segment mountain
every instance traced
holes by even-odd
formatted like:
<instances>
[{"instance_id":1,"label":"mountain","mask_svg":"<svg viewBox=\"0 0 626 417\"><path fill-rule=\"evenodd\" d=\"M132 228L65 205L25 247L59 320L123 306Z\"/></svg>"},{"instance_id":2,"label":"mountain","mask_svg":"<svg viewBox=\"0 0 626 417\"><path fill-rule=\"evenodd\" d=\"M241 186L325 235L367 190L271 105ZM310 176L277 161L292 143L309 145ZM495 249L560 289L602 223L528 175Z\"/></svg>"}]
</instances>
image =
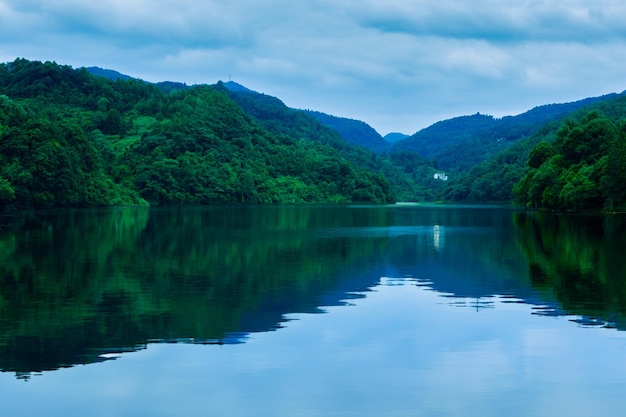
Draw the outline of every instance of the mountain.
<instances>
[{"instance_id":1,"label":"mountain","mask_svg":"<svg viewBox=\"0 0 626 417\"><path fill-rule=\"evenodd\" d=\"M458 117L438 122L393 145L391 152L414 152L425 158L434 160L440 169L455 171L465 171L507 148L520 139L530 136L547 123L558 121L567 115L586 106L609 100L617 96L616 93L567 103L542 105L516 116L509 116L497 119L489 115L478 114Z\"/></svg>"},{"instance_id":2,"label":"mountain","mask_svg":"<svg viewBox=\"0 0 626 417\"><path fill-rule=\"evenodd\" d=\"M391 132L384 136L383 139L387 142L391 144L395 143L401 140L408 139L409 135L403 133L395 132Z\"/></svg>"},{"instance_id":3,"label":"mountain","mask_svg":"<svg viewBox=\"0 0 626 417\"><path fill-rule=\"evenodd\" d=\"M395 200L394 191L401 183L410 190L410 184L399 171L388 168L370 152L346 142L335 132L300 111L289 109L278 99L256 93L236 92L248 98L235 100L221 82L214 86L199 85L167 93L152 84L134 79L111 79L51 62L40 62L19 59L0 66L0 211L9 208L39 208L123 205L319 203L389 203Z\"/></svg>"},{"instance_id":4,"label":"mountain","mask_svg":"<svg viewBox=\"0 0 626 417\"><path fill-rule=\"evenodd\" d=\"M612 137L603 133L603 129L589 129L586 133L582 127L587 126L589 120L595 121L596 115L600 114L618 127L626 117L626 94L622 93L582 100L573 105L574 110L538 126L532 134L522 138L477 164L467 171L457 173L444 190L442 198L449 201L498 202L511 202L514 197L514 188L524 189L523 185L518 185L524 176L532 169L530 165L535 165L529 158L536 147L545 150L545 144L554 144L559 137L569 136L568 126L582 125L581 129L571 129L579 135L568 140L569 146L577 153L581 152L586 154L582 168L589 168L589 161L592 161L597 152L612 147L613 138L598 142L597 136ZM543 181L559 187L572 179L579 186L584 176L578 176L569 171L565 178L558 178L557 169L548 175L544 172ZM602 188L607 186L616 176L619 165L614 159L611 166L614 172L597 170L592 180L598 180L598 172L604 178ZM523 115L533 118L536 114L537 110L533 109ZM620 194L616 192L612 201L617 202ZM573 147L574 142L583 140L582 144ZM526 202L523 197L518 194L518 200ZM558 166L562 169L566 165L566 161ZM539 113L546 108L538 108ZM535 192L542 187L534 187ZM591 188L600 186L596 184Z\"/></svg>"},{"instance_id":5,"label":"mountain","mask_svg":"<svg viewBox=\"0 0 626 417\"><path fill-rule=\"evenodd\" d=\"M142 82L146 81L141 80L137 78L126 75L110 69L105 69L97 67L86 67L86 71L95 76L103 77L113 81L120 80L137 80ZM183 90L189 88L186 83L183 83L171 81L163 81L161 82L154 83L154 85L162 91L169 94L173 92ZM146 82L149 84L153 83Z\"/></svg>"},{"instance_id":6,"label":"mountain","mask_svg":"<svg viewBox=\"0 0 626 417\"><path fill-rule=\"evenodd\" d=\"M217 86L232 98L248 116L261 126L279 137L285 136L311 142L318 146L333 148L344 159L346 164L364 175L364 179L370 178L370 182L382 181L382 187L389 187L389 192L396 198L407 200L425 196L424 191L412 181L409 175L400 167L395 165L389 160L378 155L371 150L345 140L338 131L320 122L308 112L287 107L280 99L265 94L238 89L234 91L227 88L221 81ZM362 180L355 184L357 189L362 188ZM352 120L351 124L359 124ZM372 172L378 173L372 177Z\"/></svg>"},{"instance_id":7,"label":"mountain","mask_svg":"<svg viewBox=\"0 0 626 417\"><path fill-rule=\"evenodd\" d=\"M222 83L224 87L231 91L236 92L245 92L252 93L256 91L251 90L244 86L231 80L230 81Z\"/></svg>"},{"instance_id":8,"label":"mountain","mask_svg":"<svg viewBox=\"0 0 626 417\"><path fill-rule=\"evenodd\" d=\"M161 82L158 82L154 85L162 91L168 94L179 91L185 90L189 88L189 86L185 83L176 82L170 81L165 81Z\"/></svg>"},{"instance_id":9,"label":"mountain","mask_svg":"<svg viewBox=\"0 0 626 417\"><path fill-rule=\"evenodd\" d=\"M316 112L289 108L278 98L259 93L233 82L190 86L177 82L149 83L131 77L122 78L114 71L95 76L85 68L76 69L51 62L37 62L20 59L0 65L0 211L7 208L83 207L128 204L222 204L390 202L395 201L512 201L513 188L528 171L527 159L539 142L554 143L561 128L595 110L619 127L619 120L626 117L626 94L613 94L569 103L540 106L519 115L496 118L480 113L443 120L389 146L368 124ZM582 172L571 177L588 185ZM594 175L609 178L611 172L599 170ZM589 153L583 142L573 151ZM620 159L614 156L610 166ZM584 135L593 135L591 128Z\"/></svg>"},{"instance_id":10,"label":"mountain","mask_svg":"<svg viewBox=\"0 0 626 417\"><path fill-rule=\"evenodd\" d=\"M91 74L96 76L100 76L114 81L119 79L124 80L134 79L134 77L129 76L110 69L106 69L98 67L93 66L84 68Z\"/></svg>"},{"instance_id":11,"label":"mountain","mask_svg":"<svg viewBox=\"0 0 626 417\"><path fill-rule=\"evenodd\" d=\"M218 82L217 86L226 90L231 93L231 97L237 101L244 111L271 130L279 134L283 129L277 129L277 124L282 124L285 118L293 118L296 124L303 122L303 126L311 121L306 118L293 117L299 110L288 108L280 99L257 92L231 80L227 82ZM367 148L376 152L381 152L387 148L387 144L377 132L364 122L355 120L337 117L314 111L302 110L309 116L326 126L338 132L342 139L353 144ZM134 78L115 71L96 67L90 67L86 70L94 75L104 77L111 80L121 79L128 80ZM169 94L173 92L185 90L191 88L184 83L168 81L164 81L153 84L162 91ZM342 149L346 144L337 143L336 137L330 142L334 142L332 146ZM289 112L293 116L286 116ZM328 141L325 138L322 142Z\"/></svg>"},{"instance_id":12,"label":"mountain","mask_svg":"<svg viewBox=\"0 0 626 417\"><path fill-rule=\"evenodd\" d=\"M361 146L378 153L382 152L387 149L388 145L378 133L370 126L364 122L356 120L329 115L324 113L310 110L301 110L302 112L316 120L320 123L338 132L342 139L355 145ZM278 99L259 93L233 81L221 82L222 86L232 93L235 100L239 100L241 106L254 117L258 117L261 119L272 119L267 115L259 115L259 108L267 105L272 106L277 105L285 110L286 106ZM256 101L258 105L252 105L252 101ZM252 98L256 99L251 101Z\"/></svg>"},{"instance_id":13,"label":"mountain","mask_svg":"<svg viewBox=\"0 0 626 417\"><path fill-rule=\"evenodd\" d=\"M341 136L345 140L356 145L362 146L375 152L379 153L383 152L388 148L388 144L377 131L364 122L351 119L338 117L315 111L307 110L302 110L307 114L317 120L321 123L337 131Z\"/></svg>"}]
</instances>

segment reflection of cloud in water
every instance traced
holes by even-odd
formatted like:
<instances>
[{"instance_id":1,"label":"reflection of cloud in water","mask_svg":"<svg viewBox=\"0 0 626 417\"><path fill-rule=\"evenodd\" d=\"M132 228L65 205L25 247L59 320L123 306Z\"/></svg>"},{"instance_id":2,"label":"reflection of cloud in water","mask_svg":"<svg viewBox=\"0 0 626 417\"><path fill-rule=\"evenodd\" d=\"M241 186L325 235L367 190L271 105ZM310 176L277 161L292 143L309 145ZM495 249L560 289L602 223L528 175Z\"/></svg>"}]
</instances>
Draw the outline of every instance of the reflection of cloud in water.
<instances>
[{"instance_id":1,"label":"reflection of cloud in water","mask_svg":"<svg viewBox=\"0 0 626 417\"><path fill-rule=\"evenodd\" d=\"M451 307L470 308L478 312L487 309L493 309L500 305L506 305L517 304L529 306L532 315L551 317L567 317L570 322L575 323L580 327L587 328L595 327L600 328L615 329L619 329L617 323L618 318L615 313L608 319L585 315L572 315L558 306L557 302L542 301L532 298L521 298L516 295L508 294L497 294L477 296L473 297L440 290L435 287L435 282L428 279L414 277L409 275L401 277L394 277L384 276L379 279L379 286L415 286L427 291L433 291L440 298L447 301L441 303Z\"/></svg>"}]
</instances>

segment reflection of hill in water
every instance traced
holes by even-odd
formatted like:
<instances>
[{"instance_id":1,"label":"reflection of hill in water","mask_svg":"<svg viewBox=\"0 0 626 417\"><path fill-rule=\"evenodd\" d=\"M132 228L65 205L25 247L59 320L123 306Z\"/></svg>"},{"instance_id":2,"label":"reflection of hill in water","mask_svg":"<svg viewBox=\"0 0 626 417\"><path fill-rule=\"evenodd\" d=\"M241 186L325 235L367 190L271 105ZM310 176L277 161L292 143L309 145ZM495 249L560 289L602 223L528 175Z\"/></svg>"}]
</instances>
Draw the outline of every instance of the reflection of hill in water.
<instances>
[{"instance_id":1,"label":"reflection of hill in water","mask_svg":"<svg viewBox=\"0 0 626 417\"><path fill-rule=\"evenodd\" d=\"M495 300L489 301L495 295L504 296L505 302L522 302L533 305L534 315L572 315L571 321L583 326L600 326L626 330L626 218L622 216L602 215L553 215L545 213L532 213L516 212L507 216L511 226L487 227L470 233L467 228L439 227L432 241L446 242L432 256L420 259L404 273L449 298L452 304L478 308L489 307ZM409 260L414 249L405 244L406 252L404 258ZM400 264L411 265L400 260ZM493 224L500 224L500 219Z\"/></svg>"},{"instance_id":2,"label":"reflection of hill in water","mask_svg":"<svg viewBox=\"0 0 626 417\"><path fill-rule=\"evenodd\" d=\"M314 311L324 303L340 303L340 297L328 296L340 278L338 271L381 248L381 242L363 241L353 244L334 240L319 241L312 232L318 225L349 224L360 219L351 215L341 220L332 209L278 208L133 209L92 211L68 211L27 218L24 229L3 234L0 241L0 369L19 372L39 371L101 360L100 354L142 348L148 341L210 343L239 343L251 332L278 328L285 313Z\"/></svg>"},{"instance_id":3,"label":"reflection of hill in water","mask_svg":"<svg viewBox=\"0 0 626 417\"><path fill-rule=\"evenodd\" d=\"M94 211L67 211L25 218L23 229L0 235L0 370L28 373L105 360L116 352L140 349L153 342L216 343L242 343L250 333L279 329L287 314L320 312L324 306L340 305L377 285L382 276L405 276L428 282L429 287L456 300L465 299L489 303L489 295L509 295L539 305L554 303L555 294L566 310L591 317L590 311L567 303L569 287L551 269L550 254L540 257L536 241L545 242L550 229L519 215L514 228L511 211L439 208L257 207L152 209L143 208ZM607 315L619 298L603 310Z\"/></svg>"},{"instance_id":4,"label":"reflection of hill in water","mask_svg":"<svg viewBox=\"0 0 626 417\"><path fill-rule=\"evenodd\" d=\"M626 325L626 218L621 215L553 215L546 213L520 213L515 218L516 234L519 245L526 258L529 277L534 287L540 290L548 290L553 293L561 309L571 315L582 316L576 322L583 325L602 325L625 330Z\"/></svg>"}]
</instances>

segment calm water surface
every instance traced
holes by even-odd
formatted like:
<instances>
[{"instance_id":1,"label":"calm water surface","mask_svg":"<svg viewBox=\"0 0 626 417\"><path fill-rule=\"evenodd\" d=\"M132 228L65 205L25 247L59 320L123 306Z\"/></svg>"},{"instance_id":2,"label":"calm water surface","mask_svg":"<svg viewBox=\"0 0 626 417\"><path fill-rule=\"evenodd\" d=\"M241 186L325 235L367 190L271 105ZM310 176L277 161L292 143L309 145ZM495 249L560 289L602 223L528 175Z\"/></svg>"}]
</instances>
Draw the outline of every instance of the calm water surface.
<instances>
[{"instance_id":1,"label":"calm water surface","mask_svg":"<svg viewBox=\"0 0 626 417\"><path fill-rule=\"evenodd\" d=\"M50 212L16 218L11 230L0 231L0 413L4 416L478 416L626 416L626 219L619 216L554 216L495 207L399 206L299 207L139 208Z\"/></svg>"}]
</instances>

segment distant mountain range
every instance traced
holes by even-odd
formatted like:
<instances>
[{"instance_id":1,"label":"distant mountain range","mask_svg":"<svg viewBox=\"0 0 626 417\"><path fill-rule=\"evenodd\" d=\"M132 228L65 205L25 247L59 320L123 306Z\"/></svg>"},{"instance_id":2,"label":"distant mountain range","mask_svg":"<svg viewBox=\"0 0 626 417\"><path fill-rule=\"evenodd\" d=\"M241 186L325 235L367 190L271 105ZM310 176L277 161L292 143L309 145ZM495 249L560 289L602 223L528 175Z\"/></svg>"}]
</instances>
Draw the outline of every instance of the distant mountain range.
<instances>
[{"instance_id":1,"label":"distant mountain range","mask_svg":"<svg viewBox=\"0 0 626 417\"><path fill-rule=\"evenodd\" d=\"M456 170L465 171L519 140L532 134L540 127L548 122L558 120L564 116L586 106L614 98L618 94L611 94L603 96L588 98L568 103L541 105L519 115L498 118L478 113L440 121L409 136L402 133L390 133L383 138L377 131L363 121L335 116L312 110L301 110L308 115L339 133L344 140L353 144L364 147L377 153L386 152L414 152L427 159L436 161L439 168L447 170ZM113 70L96 67L87 67L90 73L113 80L135 78ZM265 96L265 100L270 101L269 97L248 88L232 80L221 84L228 90L234 93L253 93ZM190 87L186 84L170 81L165 81L154 84L166 93ZM467 147L471 147L473 156L465 158L459 156L467 153Z\"/></svg>"},{"instance_id":2,"label":"distant mountain range","mask_svg":"<svg viewBox=\"0 0 626 417\"><path fill-rule=\"evenodd\" d=\"M387 142L391 144L395 143L401 140L403 140L409 137L409 135L403 133L395 132L391 132L384 136L383 139Z\"/></svg>"},{"instance_id":3,"label":"distant mountain range","mask_svg":"<svg viewBox=\"0 0 626 417\"><path fill-rule=\"evenodd\" d=\"M414 196L409 193L402 194L402 198L421 200L435 199L461 201L511 201L513 187L522 177L527 168L526 161L531 150L540 141L552 142L565 118L581 118L586 112L598 110L613 120L623 118L624 105L618 101L626 99L624 93L587 98L572 102L538 106L521 114L499 118L479 113L442 120L409 136L402 133L391 133L383 137L365 122L326 114L318 111L290 109L278 98L259 93L233 81L218 82L217 87L226 91L248 116L276 135L287 135L291 137L316 137L319 142L351 155L355 164L362 166L367 162L366 154L357 155L346 143L377 153L392 166L398 167L411 178ZM166 93L191 87L184 84L167 81L155 85ZM92 67L89 72L112 79L132 78L116 72ZM433 173L445 172L446 182L432 180ZM382 164L378 161L368 169L380 170L387 162ZM398 181L398 189L408 189ZM321 132L319 123L329 129Z\"/></svg>"},{"instance_id":4,"label":"distant mountain range","mask_svg":"<svg viewBox=\"0 0 626 417\"><path fill-rule=\"evenodd\" d=\"M235 92L250 92L248 93L256 92L250 89L249 89L242 85L231 80L223 83L224 87L225 87L229 90Z\"/></svg>"},{"instance_id":5,"label":"distant mountain range","mask_svg":"<svg viewBox=\"0 0 626 417\"><path fill-rule=\"evenodd\" d=\"M424 129L405 139L397 141L392 147L391 152L409 151L417 153L423 157L436 161L439 168L446 170L456 170L465 171L518 141L533 134L547 123L558 121L567 115L587 106L616 98L619 94L611 94L567 103L542 105L516 116L509 116L498 118L478 113L468 116L462 116L438 122Z\"/></svg>"},{"instance_id":6,"label":"distant mountain range","mask_svg":"<svg viewBox=\"0 0 626 417\"><path fill-rule=\"evenodd\" d=\"M143 80L127 75L121 73L117 71L109 69L104 69L99 67L95 67L85 67L86 70L93 75L99 76L115 81L119 79L124 80L136 80L148 83L153 84ZM164 81L160 82L154 83L158 88L167 93L188 88L189 86L184 83L172 81Z\"/></svg>"},{"instance_id":7,"label":"distant mountain range","mask_svg":"<svg viewBox=\"0 0 626 417\"><path fill-rule=\"evenodd\" d=\"M307 114L311 116L323 124L339 132L342 138L347 141L374 151L380 153L388 149L389 145L378 132L365 122L356 120L329 115L324 113L310 110L302 110Z\"/></svg>"},{"instance_id":8,"label":"distant mountain range","mask_svg":"<svg viewBox=\"0 0 626 417\"><path fill-rule=\"evenodd\" d=\"M374 129L366 123L362 121L339 117L312 110L301 110L303 111L323 124L337 131L343 139L351 143L361 146L379 153L389 149L389 144L409 136L398 133L391 134L384 138ZM97 67L86 67L87 71L94 75L104 77L112 80L123 79L137 79L114 70ZM230 80L227 82L221 82L223 86L230 91L236 93L252 93L261 94L242 85L234 81ZM163 91L169 93L173 91L190 87L183 83L168 81L164 81L154 84Z\"/></svg>"},{"instance_id":9,"label":"distant mountain range","mask_svg":"<svg viewBox=\"0 0 626 417\"><path fill-rule=\"evenodd\" d=\"M93 75L100 76L114 81L118 79L126 80L131 79L135 79L137 78L126 75L114 70L108 69L93 66L91 67L85 67L86 70Z\"/></svg>"}]
</instances>

